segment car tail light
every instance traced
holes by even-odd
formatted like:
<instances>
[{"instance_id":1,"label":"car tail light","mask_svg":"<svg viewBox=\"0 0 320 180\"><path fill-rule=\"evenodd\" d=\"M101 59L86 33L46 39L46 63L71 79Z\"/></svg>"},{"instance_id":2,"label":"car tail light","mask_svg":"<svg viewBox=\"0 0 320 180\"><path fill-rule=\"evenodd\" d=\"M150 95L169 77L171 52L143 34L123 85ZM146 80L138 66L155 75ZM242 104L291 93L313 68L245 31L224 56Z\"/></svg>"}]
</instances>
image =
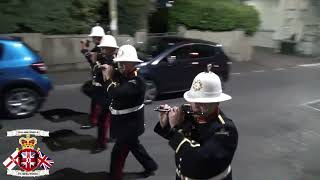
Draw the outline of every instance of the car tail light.
<instances>
[{"instance_id":1,"label":"car tail light","mask_svg":"<svg viewBox=\"0 0 320 180\"><path fill-rule=\"evenodd\" d=\"M46 74L47 70L47 67L44 62L39 62L37 63L33 63L31 66L34 70L41 74Z\"/></svg>"}]
</instances>

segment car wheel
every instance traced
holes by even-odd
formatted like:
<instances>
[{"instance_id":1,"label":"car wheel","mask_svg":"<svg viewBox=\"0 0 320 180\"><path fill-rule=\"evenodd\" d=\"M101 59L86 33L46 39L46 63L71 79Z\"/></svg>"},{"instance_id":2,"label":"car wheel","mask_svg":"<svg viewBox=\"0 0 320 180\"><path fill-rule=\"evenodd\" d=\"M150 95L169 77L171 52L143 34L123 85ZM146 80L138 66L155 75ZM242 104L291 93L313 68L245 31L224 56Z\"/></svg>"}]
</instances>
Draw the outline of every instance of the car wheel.
<instances>
[{"instance_id":1,"label":"car wheel","mask_svg":"<svg viewBox=\"0 0 320 180\"><path fill-rule=\"evenodd\" d=\"M158 94L158 91L156 86L154 82L152 81L146 81L146 88L145 99L146 101L150 100L148 101L152 100L151 101L155 100Z\"/></svg>"},{"instance_id":2,"label":"car wheel","mask_svg":"<svg viewBox=\"0 0 320 180\"><path fill-rule=\"evenodd\" d=\"M17 89L12 89L8 91L5 95L4 101L4 105L5 111L10 118L23 118L32 116L39 108L41 103L39 94L35 91L31 89L25 88L15 88Z\"/></svg>"}]
</instances>

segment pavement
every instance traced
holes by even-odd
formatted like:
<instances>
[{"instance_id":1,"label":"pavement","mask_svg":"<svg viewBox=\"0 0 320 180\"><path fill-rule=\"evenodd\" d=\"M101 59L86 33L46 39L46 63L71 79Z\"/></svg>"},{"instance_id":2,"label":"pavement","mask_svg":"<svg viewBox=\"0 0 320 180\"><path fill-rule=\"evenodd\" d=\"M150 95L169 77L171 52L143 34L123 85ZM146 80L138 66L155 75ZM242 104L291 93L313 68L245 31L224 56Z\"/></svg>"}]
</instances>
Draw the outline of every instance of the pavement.
<instances>
[{"instance_id":1,"label":"pavement","mask_svg":"<svg viewBox=\"0 0 320 180\"><path fill-rule=\"evenodd\" d=\"M308 64L319 63L320 59L316 57L308 57L300 56L288 55L276 53L271 49L267 48L260 48L256 47L253 56L251 63L261 66L272 68L290 67L303 64Z\"/></svg>"},{"instance_id":2,"label":"pavement","mask_svg":"<svg viewBox=\"0 0 320 180\"><path fill-rule=\"evenodd\" d=\"M251 61L243 62L233 62L233 64L232 69L233 69L232 73L235 73L251 71L256 71L273 70L271 69L279 70L296 67L301 65L312 64L312 65L320 63L320 58L314 57L305 57L299 56L287 55L276 53L271 49L267 48L255 48Z\"/></svg>"}]
</instances>

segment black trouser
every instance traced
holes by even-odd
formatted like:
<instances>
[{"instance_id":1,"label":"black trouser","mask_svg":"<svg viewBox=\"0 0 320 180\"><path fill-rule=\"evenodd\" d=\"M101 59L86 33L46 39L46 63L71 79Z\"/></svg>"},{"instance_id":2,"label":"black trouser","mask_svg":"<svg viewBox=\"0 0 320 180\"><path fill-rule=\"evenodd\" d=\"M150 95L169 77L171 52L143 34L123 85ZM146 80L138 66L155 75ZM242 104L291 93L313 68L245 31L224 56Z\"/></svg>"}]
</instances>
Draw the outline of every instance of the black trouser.
<instances>
[{"instance_id":1,"label":"black trouser","mask_svg":"<svg viewBox=\"0 0 320 180\"><path fill-rule=\"evenodd\" d=\"M98 86L98 87L95 88L95 94L92 99L96 107L99 107L99 110L96 115L98 117L96 121L97 122L98 130L98 137L97 141L99 145L103 145L108 142L108 133L110 126L110 120L111 116L110 112L108 108L107 99L107 92L105 92L104 88Z\"/></svg>"},{"instance_id":2,"label":"black trouser","mask_svg":"<svg viewBox=\"0 0 320 180\"><path fill-rule=\"evenodd\" d=\"M122 180L123 174L123 168L127 157L129 152L130 151L138 161L144 168L147 171L152 171L156 170L158 166L156 162L152 159L145 149L139 141L138 137L132 137L129 139L117 139L112 151L111 156L111 162L110 171L112 180Z\"/></svg>"},{"instance_id":3,"label":"black trouser","mask_svg":"<svg viewBox=\"0 0 320 180\"><path fill-rule=\"evenodd\" d=\"M103 103L105 103L101 100L103 100L105 96L102 87L100 87L92 85L92 80L88 80L90 81L87 81L82 85L81 90L84 94L90 98L91 98L90 112L89 115L89 123L94 126L97 125L99 116L103 107Z\"/></svg>"},{"instance_id":4,"label":"black trouser","mask_svg":"<svg viewBox=\"0 0 320 180\"><path fill-rule=\"evenodd\" d=\"M98 137L97 141L98 145L103 146L109 141L109 137L108 134L110 127L110 123L111 115L109 110L106 110L106 107L104 106L99 116L98 123Z\"/></svg>"},{"instance_id":5,"label":"black trouser","mask_svg":"<svg viewBox=\"0 0 320 180\"><path fill-rule=\"evenodd\" d=\"M227 175L228 176L223 179L220 180L232 180L232 171ZM181 180L181 176L180 178L176 173L176 180Z\"/></svg>"},{"instance_id":6,"label":"black trouser","mask_svg":"<svg viewBox=\"0 0 320 180\"><path fill-rule=\"evenodd\" d=\"M81 90L84 94L90 98L92 98L92 97L94 93L95 86L92 85L92 80L89 80L87 81L82 85Z\"/></svg>"}]
</instances>

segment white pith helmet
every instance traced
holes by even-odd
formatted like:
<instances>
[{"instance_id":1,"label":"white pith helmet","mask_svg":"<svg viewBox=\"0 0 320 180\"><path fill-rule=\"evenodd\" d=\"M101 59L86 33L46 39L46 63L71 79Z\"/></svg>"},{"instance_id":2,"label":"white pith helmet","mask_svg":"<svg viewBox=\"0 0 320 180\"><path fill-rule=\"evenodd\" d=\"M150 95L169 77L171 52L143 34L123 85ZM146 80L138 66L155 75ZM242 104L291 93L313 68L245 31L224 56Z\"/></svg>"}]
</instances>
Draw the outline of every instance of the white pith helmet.
<instances>
[{"instance_id":1,"label":"white pith helmet","mask_svg":"<svg viewBox=\"0 0 320 180\"><path fill-rule=\"evenodd\" d=\"M101 41L99 45L97 46L100 47L106 47L119 48L117 44L116 39L111 35L106 35L104 36L103 36Z\"/></svg>"},{"instance_id":2,"label":"white pith helmet","mask_svg":"<svg viewBox=\"0 0 320 180\"><path fill-rule=\"evenodd\" d=\"M103 37L105 34L104 29L100 26L96 25L98 26L94 26L91 30L91 33L87 36L94 37Z\"/></svg>"},{"instance_id":3,"label":"white pith helmet","mask_svg":"<svg viewBox=\"0 0 320 180\"><path fill-rule=\"evenodd\" d=\"M221 82L219 76L214 73L210 71L211 67L208 67L208 72L203 72L198 74L194 79L191 87L190 90L184 93L184 99L189 102L202 103L210 103L221 102L226 101L232 99L231 96L228 95L222 92Z\"/></svg>"},{"instance_id":4,"label":"white pith helmet","mask_svg":"<svg viewBox=\"0 0 320 180\"><path fill-rule=\"evenodd\" d=\"M135 48L131 45L124 45L120 47L117 54L116 58L114 58L114 62L134 62L139 63L143 62L142 60L138 59L137 52Z\"/></svg>"}]
</instances>

